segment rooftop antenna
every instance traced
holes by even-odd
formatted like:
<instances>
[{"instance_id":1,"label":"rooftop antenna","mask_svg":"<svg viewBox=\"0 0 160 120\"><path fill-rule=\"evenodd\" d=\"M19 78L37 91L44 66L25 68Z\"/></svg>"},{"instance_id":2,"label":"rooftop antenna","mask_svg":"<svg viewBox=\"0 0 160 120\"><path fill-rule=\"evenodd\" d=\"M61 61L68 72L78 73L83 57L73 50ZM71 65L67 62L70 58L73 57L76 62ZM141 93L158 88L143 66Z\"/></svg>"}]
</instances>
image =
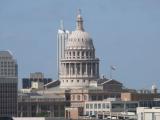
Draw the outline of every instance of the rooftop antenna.
<instances>
[{"instance_id":1,"label":"rooftop antenna","mask_svg":"<svg viewBox=\"0 0 160 120\"><path fill-rule=\"evenodd\" d=\"M78 9L77 13L77 17L76 24L77 22L76 29L79 30L84 31L83 24L83 19L81 15L81 9Z\"/></svg>"},{"instance_id":2,"label":"rooftop antenna","mask_svg":"<svg viewBox=\"0 0 160 120\"><path fill-rule=\"evenodd\" d=\"M64 30L64 27L63 20L60 20L60 29L63 30Z\"/></svg>"}]
</instances>

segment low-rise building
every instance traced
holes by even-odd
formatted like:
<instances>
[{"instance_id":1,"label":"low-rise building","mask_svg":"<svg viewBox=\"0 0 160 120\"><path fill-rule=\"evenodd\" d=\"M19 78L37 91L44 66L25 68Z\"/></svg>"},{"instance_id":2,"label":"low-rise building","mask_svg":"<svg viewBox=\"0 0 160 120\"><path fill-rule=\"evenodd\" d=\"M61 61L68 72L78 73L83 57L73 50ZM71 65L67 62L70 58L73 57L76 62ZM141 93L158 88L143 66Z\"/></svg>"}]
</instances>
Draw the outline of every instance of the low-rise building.
<instances>
[{"instance_id":1,"label":"low-rise building","mask_svg":"<svg viewBox=\"0 0 160 120\"><path fill-rule=\"evenodd\" d=\"M151 108L145 107L138 107L137 110L137 120L160 120L160 107L155 107Z\"/></svg>"},{"instance_id":2,"label":"low-rise building","mask_svg":"<svg viewBox=\"0 0 160 120\"><path fill-rule=\"evenodd\" d=\"M50 94L46 94L30 93L23 94L25 93L21 94L19 94L18 99L18 116L21 117L64 117L65 108L66 104L66 100L64 96L62 95Z\"/></svg>"},{"instance_id":3,"label":"low-rise building","mask_svg":"<svg viewBox=\"0 0 160 120\"><path fill-rule=\"evenodd\" d=\"M149 108L156 107L160 107L160 99L155 99L153 100L140 100L139 103L139 107L151 107Z\"/></svg>"},{"instance_id":4,"label":"low-rise building","mask_svg":"<svg viewBox=\"0 0 160 120\"><path fill-rule=\"evenodd\" d=\"M137 101L121 101L114 98L110 98L112 99L109 99L101 101L87 101L83 104L85 104L84 109L84 114L90 116L95 115L95 116L99 113L103 113L107 115L109 115L115 113L119 113L124 112L122 113L131 112L136 113L136 109L139 105L139 102ZM108 113L110 114L107 114Z\"/></svg>"},{"instance_id":5,"label":"low-rise building","mask_svg":"<svg viewBox=\"0 0 160 120\"><path fill-rule=\"evenodd\" d=\"M147 93L142 92L144 93L132 92L122 92L121 95L121 100L124 101L132 101L147 100L153 100L155 98L160 98L160 95L156 93L146 92Z\"/></svg>"},{"instance_id":6,"label":"low-rise building","mask_svg":"<svg viewBox=\"0 0 160 120\"><path fill-rule=\"evenodd\" d=\"M22 81L22 88L25 89L43 89L45 84L47 84L51 82L53 80L50 78L45 78L44 73L40 72L36 72L34 73L30 73L30 77L28 78L23 78Z\"/></svg>"}]
</instances>

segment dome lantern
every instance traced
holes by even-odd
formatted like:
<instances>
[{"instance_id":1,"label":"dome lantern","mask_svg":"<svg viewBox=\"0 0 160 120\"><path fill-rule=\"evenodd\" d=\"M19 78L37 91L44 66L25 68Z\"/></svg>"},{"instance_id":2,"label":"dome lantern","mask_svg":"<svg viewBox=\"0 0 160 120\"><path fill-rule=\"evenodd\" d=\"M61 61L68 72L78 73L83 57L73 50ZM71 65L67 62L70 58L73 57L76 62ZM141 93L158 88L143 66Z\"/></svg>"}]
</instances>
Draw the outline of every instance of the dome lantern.
<instances>
[{"instance_id":1,"label":"dome lantern","mask_svg":"<svg viewBox=\"0 0 160 120\"><path fill-rule=\"evenodd\" d=\"M76 23L77 21L76 29L79 30L84 31L83 24L83 19L81 15L81 10L79 8L78 10L77 18Z\"/></svg>"}]
</instances>

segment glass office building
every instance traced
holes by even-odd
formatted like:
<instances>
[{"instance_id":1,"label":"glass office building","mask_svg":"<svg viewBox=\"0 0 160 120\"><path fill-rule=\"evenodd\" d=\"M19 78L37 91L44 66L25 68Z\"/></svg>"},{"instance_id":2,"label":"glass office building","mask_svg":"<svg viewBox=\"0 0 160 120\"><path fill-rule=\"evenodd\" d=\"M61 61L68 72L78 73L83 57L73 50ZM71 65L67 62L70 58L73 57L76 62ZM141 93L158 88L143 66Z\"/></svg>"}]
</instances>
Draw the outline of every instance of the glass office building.
<instances>
[{"instance_id":1,"label":"glass office building","mask_svg":"<svg viewBox=\"0 0 160 120\"><path fill-rule=\"evenodd\" d=\"M13 57L12 53L8 51L0 51L0 116L17 116L17 94L18 78L18 68L16 60Z\"/></svg>"}]
</instances>

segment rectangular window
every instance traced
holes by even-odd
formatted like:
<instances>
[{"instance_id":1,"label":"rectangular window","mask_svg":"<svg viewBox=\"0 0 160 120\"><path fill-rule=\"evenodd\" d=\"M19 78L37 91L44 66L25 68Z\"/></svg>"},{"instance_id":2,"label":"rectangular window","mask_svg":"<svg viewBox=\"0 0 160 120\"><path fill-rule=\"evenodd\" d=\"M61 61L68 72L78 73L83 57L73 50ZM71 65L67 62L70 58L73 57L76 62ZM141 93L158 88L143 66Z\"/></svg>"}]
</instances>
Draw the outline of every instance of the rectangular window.
<instances>
[{"instance_id":1,"label":"rectangular window","mask_svg":"<svg viewBox=\"0 0 160 120\"><path fill-rule=\"evenodd\" d=\"M112 108L113 108L117 109L115 108L119 109L117 108L122 109L124 108L124 104L122 103L114 103L112 104Z\"/></svg>"},{"instance_id":2,"label":"rectangular window","mask_svg":"<svg viewBox=\"0 0 160 120\"><path fill-rule=\"evenodd\" d=\"M94 109L97 109L97 104L94 104Z\"/></svg>"},{"instance_id":3,"label":"rectangular window","mask_svg":"<svg viewBox=\"0 0 160 120\"><path fill-rule=\"evenodd\" d=\"M102 104L103 108L104 110L105 108L105 103Z\"/></svg>"},{"instance_id":4,"label":"rectangular window","mask_svg":"<svg viewBox=\"0 0 160 120\"><path fill-rule=\"evenodd\" d=\"M90 109L93 109L93 104L90 104Z\"/></svg>"},{"instance_id":5,"label":"rectangular window","mask_svg":"<svg viewBox=\"0 0 160 120\"><path fill-rule=\"evenodd\" d=\"M89 109L89 104L86 104L86 109Z\"/></svg>"},{"instance_id":6,"label":"rectangular window","mask_svg":"<svg viewBox=\"0 0 160 120\"><path fill-rule=\"evenodd\" d=\"M109 103L106 103L106 108L109 108Z\"/></svg>"},{"instance_id":7,"label":"rectangular window","mask_svg":"<svg viewBox=\"0 0 160 120\"><path fill-rule=\"evenodd\" d=\"M101 109L101 104L98 104L98 109Z\"/></svg>"},{"instance_id":8,"label":"rectangular window","mask_svg":"<svg viewBox=\"0 0 160 120\"><path fill-rule=\"evenodd\" d=\"M92 100L96 100L96 96L94 95L92 96L91 97Z\"/></svg>"}]
</instances>

